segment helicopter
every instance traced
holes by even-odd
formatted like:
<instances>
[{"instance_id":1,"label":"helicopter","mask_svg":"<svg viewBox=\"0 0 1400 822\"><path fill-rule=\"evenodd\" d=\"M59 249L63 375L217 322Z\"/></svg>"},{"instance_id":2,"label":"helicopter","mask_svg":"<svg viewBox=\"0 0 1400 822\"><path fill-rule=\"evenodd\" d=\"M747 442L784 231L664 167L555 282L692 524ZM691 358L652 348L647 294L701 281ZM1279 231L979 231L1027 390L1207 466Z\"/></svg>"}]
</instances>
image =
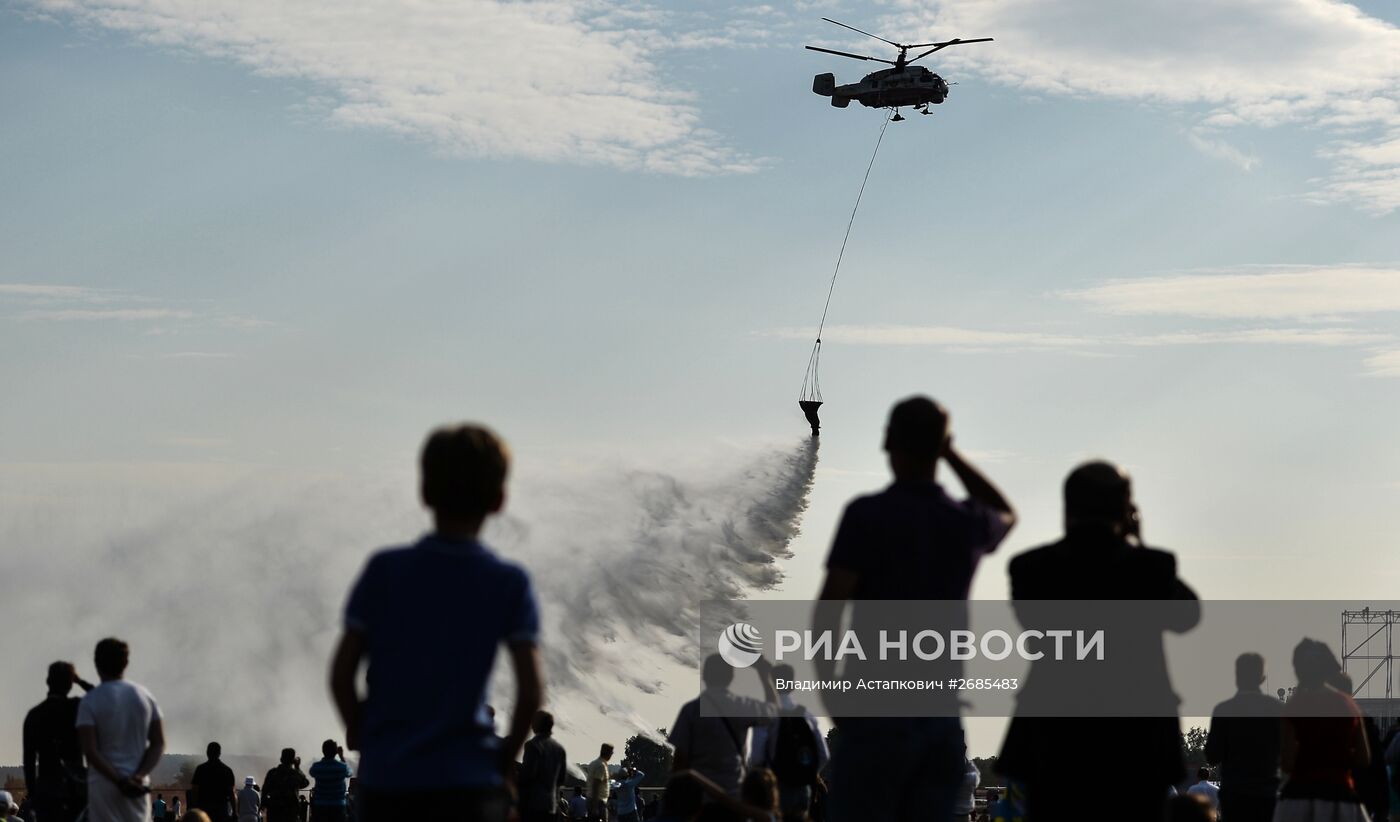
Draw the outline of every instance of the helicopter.
<instances>
[{"instance_id":1,"label":"helicopter","mask_svg":"<svg viewBox=\"0 0 1400 822\"><path fill-rule=\"evenodd\" d=\"M866 61L885 62L893 67L868 74L858 83L837 86L834 74L828 73L815 75L813 83L813 93L830 98L832 107L846 108L853 99L866 107L894 109L893 123L906 119L899 112L899 107L910 106L924 115L931 114L927 106L944 102L949 93L949 85L943 78L924 67L910 64L948 46L991 41L995 38L955 39L941 42L917 44L898 43L823 16L822 20L879 40L900 50L895 61L807 45L810 50ZM921 48L929 49L909 59L908 51Z\"/></svg>"}]
</instances>

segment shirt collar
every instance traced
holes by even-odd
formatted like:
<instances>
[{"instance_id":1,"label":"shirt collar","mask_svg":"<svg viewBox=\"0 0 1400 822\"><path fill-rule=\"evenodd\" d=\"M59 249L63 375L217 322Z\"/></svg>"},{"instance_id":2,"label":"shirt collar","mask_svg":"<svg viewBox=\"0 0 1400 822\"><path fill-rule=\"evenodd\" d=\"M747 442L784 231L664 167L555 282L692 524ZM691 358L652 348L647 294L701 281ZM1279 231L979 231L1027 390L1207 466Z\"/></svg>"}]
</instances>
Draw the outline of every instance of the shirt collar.
<instances>
[{"instance_id":1,"label":"shirt collar","mask_svg":"<svg viewBox=\"0 0 1400 822\"><path fill-rule=\"evenodd\" d=\"M459 554L472 553L483 550L485 546L477 539L450 539L431 532L426 534L419 540L417 547L439 552Z\"/></svg>"}]
</instances>

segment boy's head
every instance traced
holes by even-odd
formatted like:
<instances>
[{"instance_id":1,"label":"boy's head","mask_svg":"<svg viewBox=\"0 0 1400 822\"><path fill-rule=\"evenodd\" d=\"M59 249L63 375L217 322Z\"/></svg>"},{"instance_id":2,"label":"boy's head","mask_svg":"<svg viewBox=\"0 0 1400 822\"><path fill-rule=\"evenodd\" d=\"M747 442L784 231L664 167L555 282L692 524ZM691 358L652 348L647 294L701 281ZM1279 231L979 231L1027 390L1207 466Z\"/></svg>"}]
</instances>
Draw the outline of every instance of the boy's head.
<instances>
[{"instance_id":1,"label":"boy's head","mask_svg":"<svg viewBox=\"0 0 1400 822\"><path fill-rule=\"evenodd\" d=\"M505 483L509 465L509 452L503 441L487 428L470 423L436 428L427 439L420 455L420 486L423 503L437 515L463 519L480 519L501 509L504 503Z\"/></svg>"},{"instance_id":2,"label":"boy's head","mask_svg":"<svg viewBox=\"0 0 1400 822\"><path fill-rule=\"evenodd\" d=\"M603 743L600 748L600 758L605 761L609 760L613 754L614 748L611 744Z\"/></svg>"},{"instance_id":3,"label":"boy's head","mask_svg":"<svg viewBox=\"0 0 1400 822\"><path fill-rule=\"evenodd\" d=\"M124 641L114 638L107 638L102 640L97 644L94 655L95 666L100 676L104 679L120 679L129 663L129 647Z\"/></svg>"},{"instance_id":4,"label":"boy's head","mask_svg":"<svg viewBox=\"0 0 1400 822\"><path fill-rule=\"evenodd\" d=\"M339 747L335 740L327 739L322 744L321 749L324 757L328 758L332 758L338 753Z\"/></svg>"},{"instance_id":5,"label":"boy's head","mask_svg":"<svg viewBox=\"0 0 1400 822\"><path fill-rule=\"evenodd\" d=\"M215 741L210 741L206 748L206 752L208 759L215 760L219 759L221 755L221 744Z\"/></svg>"},{"instance_id":6,"label":"boy's head","mask_svg":"<svg viewBox=\"0 0 1400 822\"><path fill-rule=\"evenodd\" d=\"M550 712L541 710L537 712L532 722L532 730L539 735L548 735L552 733L555 721L553 716Z\"/></svg>"}]
</instances>

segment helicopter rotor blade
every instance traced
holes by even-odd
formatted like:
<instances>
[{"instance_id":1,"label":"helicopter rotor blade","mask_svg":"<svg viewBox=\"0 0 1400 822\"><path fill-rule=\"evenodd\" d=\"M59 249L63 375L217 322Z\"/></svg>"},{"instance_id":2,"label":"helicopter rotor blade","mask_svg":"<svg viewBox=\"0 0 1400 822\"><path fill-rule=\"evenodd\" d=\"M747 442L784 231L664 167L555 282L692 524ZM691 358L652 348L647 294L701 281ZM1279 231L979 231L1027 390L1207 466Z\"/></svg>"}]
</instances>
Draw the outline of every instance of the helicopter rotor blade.
<instances>
[{"instance_id":1,"label":"helicopter rotor blade","mask_svg":"<svg viewBox=\"0 0 1400 822\"><path fill-rule=\"evenodd\" d=\"M893 61L850 53L817 47L811 46L806 46L805 49L846 57L866 61L873 61L896 65Z\"/></svg>"},{"instance_id":2,"label":"helicopter rotor blade","mask_svg":"<svg viewBox=\"0 0 1400 822\"><path fill-rule=\"evenodd\" d=\"M989 42L994 40L994 38L977 38L973 39L956 39L940 43L932 44L919 44L919 47L931 45L934 47L908 60L907 63L912 63L935 52L947 47L954 45L983 42Z\"/></svg>"},{"instance_id":3,"label":"helicopter rotor blade","mask_svg":"<svg viewBox=\"0 0 1400 822\"><path fill-rule=\"evenodd\" d=\"M848 29L865 35L889 44L899 48L905 48L902 44L892 41L857 28L826 17L820 18L825 21Z\"/></svg>"}]
</instances>

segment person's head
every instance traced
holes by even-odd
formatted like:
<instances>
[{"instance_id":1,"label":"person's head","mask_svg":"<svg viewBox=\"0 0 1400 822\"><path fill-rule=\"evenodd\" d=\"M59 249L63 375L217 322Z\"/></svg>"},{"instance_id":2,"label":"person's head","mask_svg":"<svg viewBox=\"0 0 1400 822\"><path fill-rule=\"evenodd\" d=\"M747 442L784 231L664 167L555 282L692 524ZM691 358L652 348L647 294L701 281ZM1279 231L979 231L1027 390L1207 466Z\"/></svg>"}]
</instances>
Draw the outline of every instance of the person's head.
<instances>
[{"instance_id":1,"label":"person's head","mask_svg":"<svg viewBox=\"0 0 1400 822\"><path fill-rule=\"evenodd\" d=\"M775 689L782 693L790 692L792 689L790 685L795 676L795 670L792 665L785 663L781 663L774 666L771 673L775 684ZM781 681L788 683L788 687L780 688L776 688L776 682Z\"/></svg>"},{"instance_id":2,"label":"person's head","mask_svg":"<svg viewBox=\"0 0 1400 822\"><path fill-rule=\"evenodd\" d=\"M244 784L245 788L252 788L255 784L256 780L253 776L246 776Z\"/></svg>"},{"instance_id":3,"label":"person's head","mask_svg":"<svg viewBox=\"0 0 1400 822\"><path fill-rule=\"evenodd\" d=\"M193 809L186 813L180 818L179 822L212 822L204 811L197 809Z\"/></svg>"},{"instance_id":4,"label":"person's head","mask_svg":"<svg viewBox=\"0 0 1400 822\"><path fill-rule=\"evenodd\" d=\"M1064 515L1066 532L1084 529L1104 530L1123 537L1132 531L1136 510L1133 504L1131 480L1127 473L1114 464L1104 461L1092 461L1078 466L1068 476L1064 484Z\"/></svg>"},{"instance_id":5,"label":"person's head","mask_svg":"<svg viewBox=\"0 0 1400 822\"><path fill-rule=\"evenodd\" d=\"M884 448L888 455L891 467L897 478L931 478L936 464L945 447L949 428L949 414L939 403L925 396L914 396L900 401L891 409L885 433Z\"/></svg>"},{"instance_id":6,"label":"person's head","mask_svg":"<svg viewBox=\"0 0 1400 822\"><path fill-rule=\"evenodd\" d=\"M509 464L509 452L503 441L485 427L468 424L460 424L436 429L427 438L420 456L420 490L423 503L439 518L478 523L489 514L499 511L504 506L506 478Z\"/></svg>"},{"instance_id":7,"label":"person's head","mask_svg":"<svg viewBox=\"0 0 1400 822\"><path fill-rule=\"evenodd\" d=\"M50 664L47 671L46 682L49 693L53 695L66 696L71 690L77 678L75 666L71 662L63 661L57 661Z\"/></svg>"},{"instance_id":8,"label":"person's head","mask_svg":"<svg viewBox=\"0 0 1400 822\"><path fill-rule=\"evenodd\" d=\"M1211 773L1209 768L1205 766L1200 766L1197 771L1197 778L1202 781L1209 781Z\"/></svg>"},{"instance_id":9,"label":"person's head","mask_svg":"<svg viewBox=\"0 0 1400 822\"><path fill-rule=\"evenodd\" d=\"M703 805L704 793L702 785L690 775L682 773L671 776L666 785L662 801L662 813L668 817L689 822L699 816Z\"/></svg>"},{"instance_id":10,"label":"person's head","mask_svg":"<svg viewBox=\"0 0 1400 822\"><path fill-rule=\"evenodd\" d=\"M610 759L613 754L614 750L613 745L604 742L600 747L600 751L599 758L605 761L611 760Z\"/></svg>"},{"instance_id":11,"label":"person's head","mask_svg":"<svg viewBox=\"0 0 1400 822\"><path fill-rule=\"evenodd\" d=\"M297 758L295 749L290 747L282 749L280 756L280 763L289 765L295 763Z\"/></svg>"},{"instance_id":12,"label":"person's head","mask_svg":"<svg viewBox=\"0 0 1400 822\"><path fill-rule=\"evenodd\" d=\"M321 750L325 758L332 758L339 752L339 746L334 739L327 739L322 743Z\"/></svg>"},{"instance_id":13,"label":"person's head","mask_svg":"<svg viewBox=\"0 0 1400 822\"><path fill-rule=\"evenodd\" d=\"M159 801L163 801L163 794L156 794L155 799Z\"/></svg>"},{"instance_id":14,"label":"person's head","mask_svg":"<svg viewBox=\"0 0 1400 822\"><path fill-rule=\"evenodd\" d=\"M741 800L746 804L765 810L777 810L779 801L778 783L774 772L766 767L759 767L748 771L741 785Z\"/></svg>"},{"instance_id":15,"label":"person's head","mask_svg":"<svg viewBox=\"0 0 1400 822\"><path fill-rule=\"evenodd\" d=\"M535 715L532 721L532 729L536 735L546 736L551 734L553 729L555 720L552 714L548 711L540 710Z\"/></svg>"},{"instance_id":16,"label":"person's head","mask_svg":"<svg viewBox=\"0 0 1400 822\"><path fill-rule=\"evenodd\" d=\"M702 680L705 686L715 688L726 688L733 682L734 670L718 653L707 656L702 667Z\"/></svg>"},{"instance_id":17,"label":"person's head","mask_svg":"<svg viewBox=\"0 0 1400 822\"><path fill-rule=\"evenodd\" d=\"M125 642L119 639L109 637L100 641L96 647L94 655L95 666L100 677L105 680L120 679L124 673L129 661L129 647Z\"/></svg>"},{"instance_id":18,"label":"person's head","mask_svg":"<svg viewBox=\"0 0 1400 822\"><path fill-rule=\"evenodd\" d=\"M1322 687L1341 667L1335 656L1326 644L1306 637L1295 648L1293 655L1293 664L1299 688L1314 689Z\"/></svg>"},{"instance_id":19,"label":"person's head","mask_svg":"<svg viewBox=\"0 0 1400 822\"><path fill-rule=\"evenodd\" d=\"M1246 652L1238 656L1235 662L1235 679L1238 690L1258 690L1262 685L1265 679L1264 668L1265 663L1262 655L1252 652Z\"/></svg>"},{"instance_id":20,"label":"person's head","mask_svg":"<svg viewBox=\"0 0 1400 822\"><path fill-rule=\"evenodd\" d=\"M0 818L8 817L12 812L10 809L13 802L12 796L8 791L0 790Z\"/></svg>"},{"instance_id":21,"label":"person's head","mask_svg":"<svg viewBox=\"0 0 1400 822\"><path fill-rule=\"evenodd\" d=\"M214 740L208 743L206 750L207 759L216 760L220 758L222 749L220 744Z\"/></svg>"},{"instance_id":22,"label":"person's head","mask_svg":"<svg viewBox=\"0 0 1400 822\"><path fill-rule=\"evenodd\" d=\"M574 786L574 796L582 796L583 792L583 788L580 786Z\"/></svg>"}]
</instances>

